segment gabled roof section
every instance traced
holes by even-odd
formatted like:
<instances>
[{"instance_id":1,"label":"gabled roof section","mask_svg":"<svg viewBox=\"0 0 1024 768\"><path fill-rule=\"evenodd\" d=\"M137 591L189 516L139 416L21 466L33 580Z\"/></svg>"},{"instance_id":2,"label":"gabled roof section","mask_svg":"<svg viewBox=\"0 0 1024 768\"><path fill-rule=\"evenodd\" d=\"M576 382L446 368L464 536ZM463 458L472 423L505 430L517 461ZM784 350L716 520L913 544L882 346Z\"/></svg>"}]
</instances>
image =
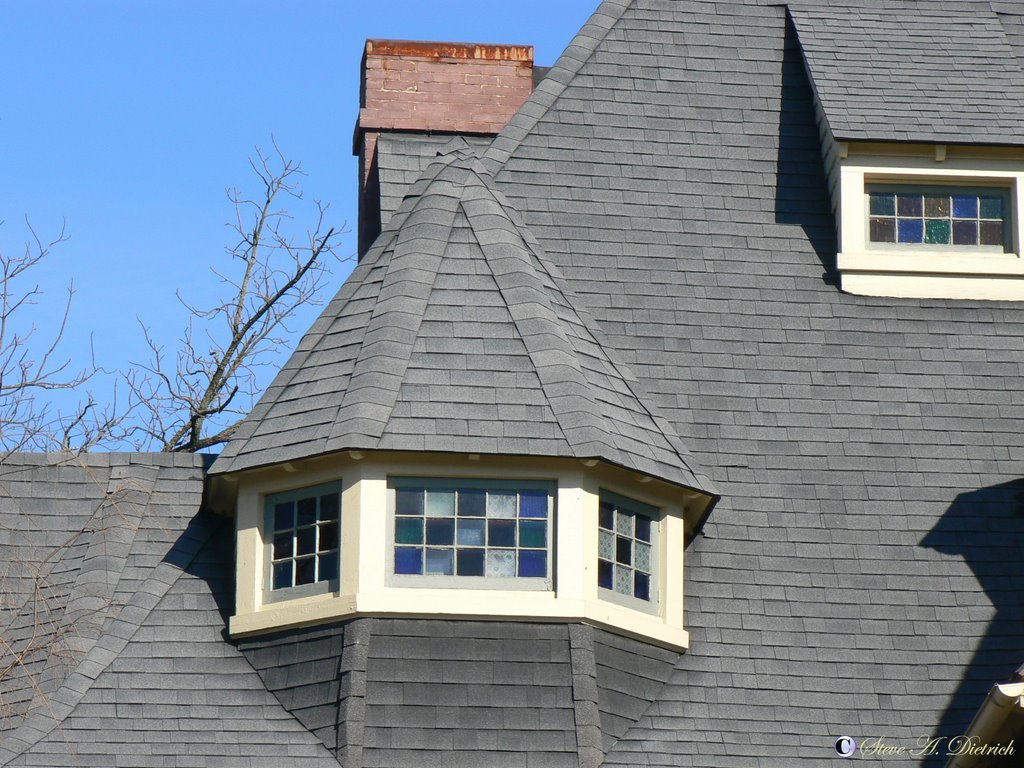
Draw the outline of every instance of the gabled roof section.
<instances>
[{"instance_id":1,"label":"gabled roof section","mask_svg":"<svg viewBox=\"0 0 1024 768\"><path fill-rule=\"evenodd\" d=\"M861 0L820 3L793 2L789 5L814 88L836 140L898 141L1024 145L1020 128L1024 121L1024 75L1001 21L988 2L906 2Z\"/></svg>"},{"instance_id":2,"label":"gabled roof section","mask_svg":"<svg viewBox=\"0 0 1024 768\"><path fill-rule=\"evenodd\" d=\"M414 186L392 224L301 344L299 349L212 469L225 472L346 450L416 450L595 458L689 488L715 493L671 428L643 401L636 378L611 358L594 331L595 322L582 314L538 244L463 141L458 143Z\"/></svg>"}]
</instances>

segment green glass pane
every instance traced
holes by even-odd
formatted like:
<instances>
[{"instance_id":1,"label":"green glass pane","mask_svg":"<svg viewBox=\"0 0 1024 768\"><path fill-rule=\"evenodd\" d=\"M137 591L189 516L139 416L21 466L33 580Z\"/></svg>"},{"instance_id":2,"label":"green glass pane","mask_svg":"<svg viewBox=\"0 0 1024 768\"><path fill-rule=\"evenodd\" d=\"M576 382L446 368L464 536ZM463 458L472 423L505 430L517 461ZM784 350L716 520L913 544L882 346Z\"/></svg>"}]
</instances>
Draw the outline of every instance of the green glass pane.
<instances>
[{"instance_id":1,"label":"green glass pane","mask_svg":"<svg viewBox=\"0 0 1024 768\"><path fill-rule=\"evenodd\" d=\"M455 513L455 491L440 491L428 490L426 494L426 515L429 517L453 517Z\"/></svg>"},{"instance_id":2,"label":"green glass pane","mask_svg":"<svg viewBox=\"0 0 1024 768\"><path fill-rule=\"evenodd\" d=\"M984 219L1003 219L1003 198L999 196L993 197L980 197L980 217Z\"/></svg>"},{"instance_id":3,"label":"green glass pane","mask_svg":"<svg viewBox=\"0 0 1024 768\"><path fill-rule=\"evenodd\" d=\"M891 193L870 193L870 214L874 216L895 216L895 195Z\"/></svg>"},{"instance_id":4,"label":"green glass pane","mask_svg":"<svg viewBox=\"0 0 1024 768\"><path fill-rule=\"evenodd\" d=\"M547 523L544 521L524 521L519 522L519 546L526 548L544 548L547 544L546 533Z\"/></svg>"},{"instance_id":5,"label":"green glass pane","mask_svg":"<svg viewBox=\"0 0 1024 768\"><path fill-rule=\"evenodd\" d=\"M398 518L396 521L395 539L397 544L419 544L423 543L423 520L418 518Z\"/></svg>"},{"instance_id":6,"label":"green glass pane","mask_svg":"<svg viewBox=\"0 0 1024 768\"><path fill-rule=\"evenodd\" d=\"M934 220L927 220L925 224L925 243L932 244L949 244L951 236L951 225L949 219L936 219Z\"/></svg>"}]
</instances>

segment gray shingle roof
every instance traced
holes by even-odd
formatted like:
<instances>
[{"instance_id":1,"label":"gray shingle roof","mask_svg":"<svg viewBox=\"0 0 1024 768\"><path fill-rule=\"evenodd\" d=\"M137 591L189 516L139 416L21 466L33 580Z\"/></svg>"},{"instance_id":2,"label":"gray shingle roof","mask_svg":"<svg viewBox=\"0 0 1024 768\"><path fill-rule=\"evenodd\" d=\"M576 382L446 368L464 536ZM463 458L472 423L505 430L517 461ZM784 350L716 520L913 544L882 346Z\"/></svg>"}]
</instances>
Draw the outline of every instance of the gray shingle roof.
<instances>
[{"instance_id":1,"label":"gray shingle roof","mask_svg":"<svg viewBox=\"0 0 1024 768\"><path fill-rule=\"evenodd\" d=\"M821 3L797 2L789 4L815 89L836 139L1005 144L1023 144L1024 94L1021 89L1022 70L999 17L986 2L922 2L862 0Z\"/></svg>"},{"instance_id":2,"label":"gray shingle roof","mask_svg":"<svg viewBox=\"0 0 1024 768\"><path fill-rule=\"evenodd\" d=\"M715 493L672 430L644 401L634 376L607 355L590 319L575 308L575 300L561 287L559 275L491 182L480 164L465 150L453 150L406 199L402 228L385 234L356 272L214 466L214 471L227 471L349 449L422 450L596 458L687 487Z\"/></svg>"}]
</instances>

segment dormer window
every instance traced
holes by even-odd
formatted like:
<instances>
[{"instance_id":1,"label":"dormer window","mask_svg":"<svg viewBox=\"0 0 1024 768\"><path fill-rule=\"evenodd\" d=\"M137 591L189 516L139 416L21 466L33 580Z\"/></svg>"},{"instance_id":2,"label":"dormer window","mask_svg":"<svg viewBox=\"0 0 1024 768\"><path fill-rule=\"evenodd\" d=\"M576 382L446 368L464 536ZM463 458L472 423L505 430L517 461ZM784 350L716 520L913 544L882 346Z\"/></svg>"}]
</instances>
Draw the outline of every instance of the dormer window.
<instances>
[{"instance_id":1,"label":"dormer window","mask_svg":"<svg viewBox=\"0 0 1024 768\"><path fill-rule=\"evenodd\" d=\"M656 545L659 513L656 508L603 490L600 495L599 510L598 582L605 600L626 598L630 601L657 602Z\"/></svg>"},{"instance_id":2,"label":"dormer window","mask_svg":"<svg viewBox=\"0 0 1024 768\"><path fill-rule=\"evenodd\" d=\"M968 249L978 252L1002 253L1010 250L1006 217L1009 207L1009 190L996 188L973 188L932 186L918 187L875 185L868 188L868 240L873 248L889 246Z\"/></svg>"},{"instance_id":3,"label":"dormer window","mask_svg":"<svg viewBox=\"0 0 1024 768\"><path fill-rule=\"evenodd\" d=\"M538 579L549 585L550 531L553 509L553 489L550 483L511 483L506 481L446 480L423 478L394 478L389 482L393 519L392 574L398 577L423 577L411 583L432 584L432 577L470 577L465 586L487 586L490 579L503 587L508 579Z\"/></svg>"}]
</instances>

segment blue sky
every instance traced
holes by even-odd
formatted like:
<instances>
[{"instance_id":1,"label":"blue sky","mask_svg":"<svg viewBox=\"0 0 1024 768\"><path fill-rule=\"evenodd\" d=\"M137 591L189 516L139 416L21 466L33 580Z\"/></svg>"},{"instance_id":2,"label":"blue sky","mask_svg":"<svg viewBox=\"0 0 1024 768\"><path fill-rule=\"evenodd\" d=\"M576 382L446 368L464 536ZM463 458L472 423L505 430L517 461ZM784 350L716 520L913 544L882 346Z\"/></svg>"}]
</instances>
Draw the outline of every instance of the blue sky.
<instances>
[{"instance_id":1,"label":"blue sky","mask_svg":"<svg viewBox=\"0 0 1024 768\"><path fill-rule=\"evenodd\" d=\"M456 0L339 1L187 0L144 2L23 0L4 4L5 43L0 49L0 234L0 250L21 251L27 238L26 216L42 237L54 236L66 220L68 238L34 276L46 292L31 319L44 330L60 310L67 283L76 285L71 322L62 351L75 365L87 365L91 343L99 366L117 368L146 356L137 318L145 320L158 340L172 350L187 315L174 296L177 288L198 304L206 303L219 288L208 267L224 262L231 208L224 193L227 186L253 189L247 163L254 145L269 146L271 134L286 154L304 165L306 196L330 202L333 219L354 231L356 165L350 149L357 108L359 61L367 37L531 44L538 64L550 66L596 6L598 0L518 0L506 3ZM346 264L336 267L332 293L351 267ZM354 255L355 236L344 239L340 252ZM314 316L308 313L294 322L296 332L304 330Z\"/></svg>"}]
</instances>

